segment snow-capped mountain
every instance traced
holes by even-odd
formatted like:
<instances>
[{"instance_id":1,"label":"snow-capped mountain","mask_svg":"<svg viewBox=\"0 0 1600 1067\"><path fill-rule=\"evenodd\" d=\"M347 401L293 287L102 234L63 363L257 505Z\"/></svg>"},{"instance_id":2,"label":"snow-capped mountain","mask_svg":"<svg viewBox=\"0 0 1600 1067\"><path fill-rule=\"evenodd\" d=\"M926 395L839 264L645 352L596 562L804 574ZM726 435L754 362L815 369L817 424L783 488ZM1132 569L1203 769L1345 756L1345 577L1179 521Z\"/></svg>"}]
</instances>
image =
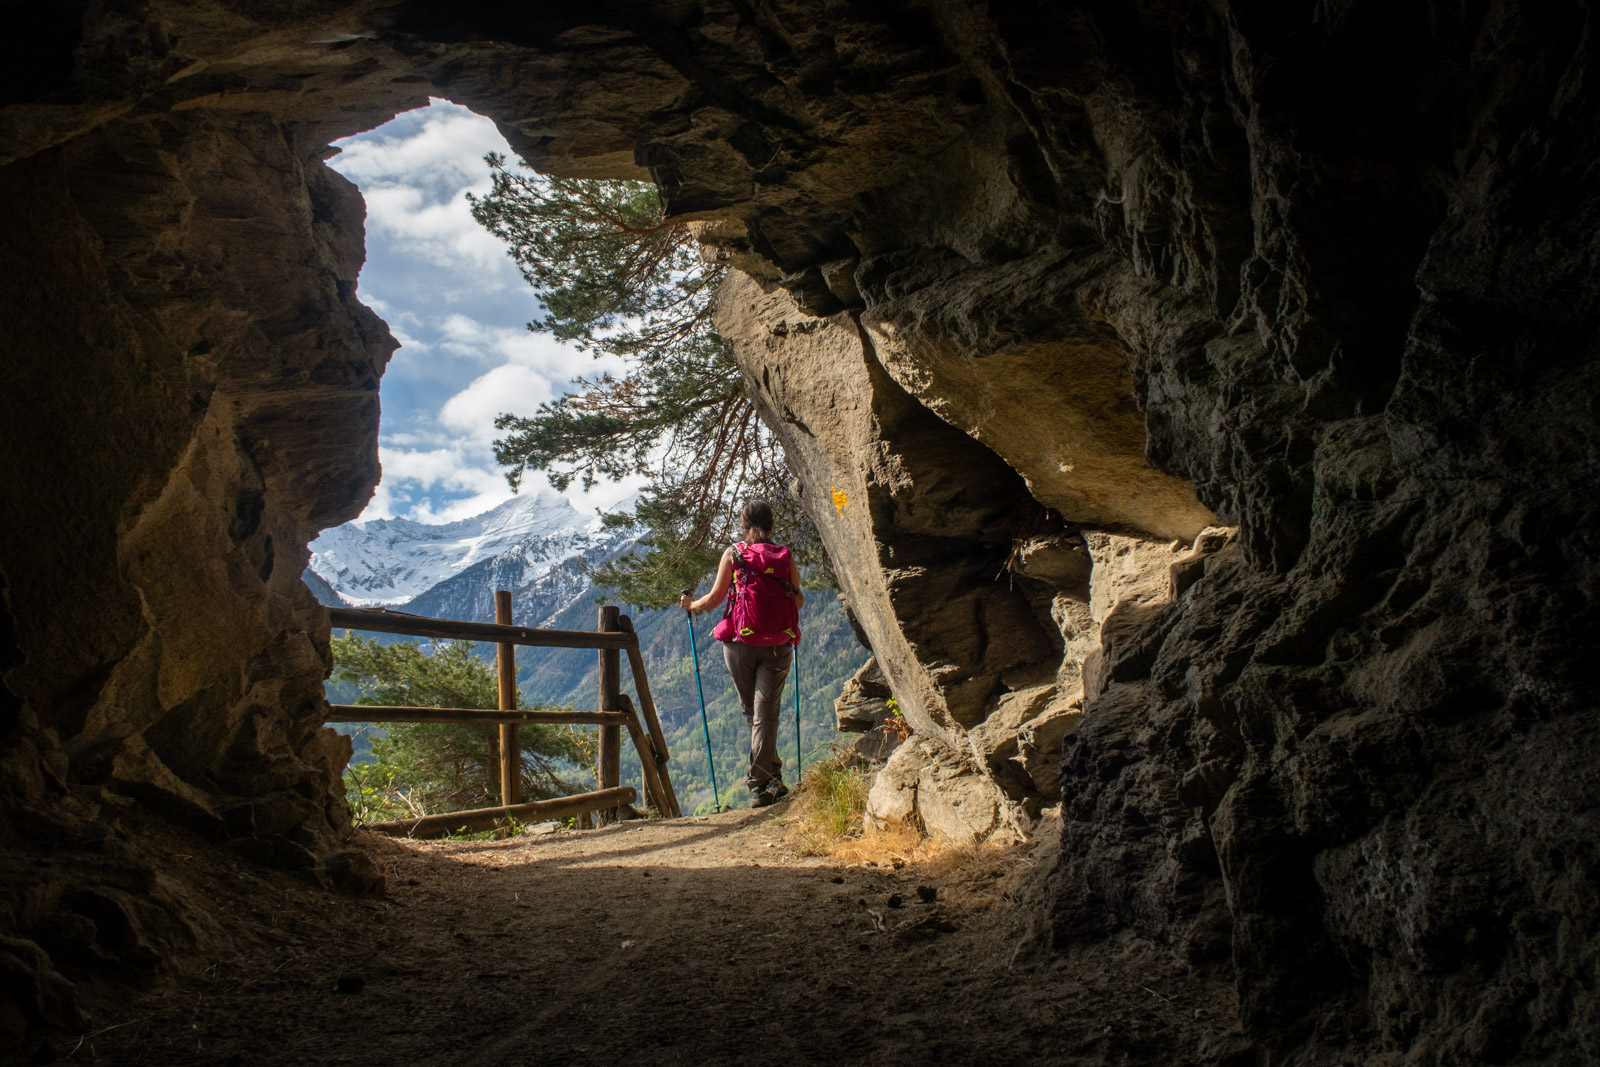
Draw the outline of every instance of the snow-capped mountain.
<instances>
[{"instance_id":1,"label":"snow-capped mountain","mask_svg":"<svg viewBox=\"0 0 1600 1067\"><path fill-rule=\"evenodd\" d=\"M603 530L598 516L584 517L565 498L542 486L537 492L520 495L480 515L445 525L427 525L403 519L380 519L350 523L325 531L312 543L309 570L323 579L343 600L355 606L402 605L472 568L515 571L520 584L534 581L559 564L579 556L605 557L629 538L619 532Z\"/></svg>"}]
</instances>

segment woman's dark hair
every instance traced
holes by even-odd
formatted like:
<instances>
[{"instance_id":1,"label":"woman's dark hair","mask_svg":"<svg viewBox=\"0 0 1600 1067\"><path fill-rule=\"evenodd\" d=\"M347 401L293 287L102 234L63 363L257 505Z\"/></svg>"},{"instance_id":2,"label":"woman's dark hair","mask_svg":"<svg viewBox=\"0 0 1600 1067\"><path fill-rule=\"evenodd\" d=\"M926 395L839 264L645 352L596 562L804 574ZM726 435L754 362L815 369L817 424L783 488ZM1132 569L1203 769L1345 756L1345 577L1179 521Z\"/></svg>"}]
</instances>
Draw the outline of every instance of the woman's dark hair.
<instances>
[{"instance_id":1,"label":"woman's dark hair","mask_svg":"<svg viewBox=\"0 0 1600 1067\"><path fill-rule=\"evenodd\" d=\"M770 538L773 529L774 519L772 508L766 500L756 499L748 502L741 512L740 523L743 530L756 532L765 538Z\"/></svg>"}]
</instances>

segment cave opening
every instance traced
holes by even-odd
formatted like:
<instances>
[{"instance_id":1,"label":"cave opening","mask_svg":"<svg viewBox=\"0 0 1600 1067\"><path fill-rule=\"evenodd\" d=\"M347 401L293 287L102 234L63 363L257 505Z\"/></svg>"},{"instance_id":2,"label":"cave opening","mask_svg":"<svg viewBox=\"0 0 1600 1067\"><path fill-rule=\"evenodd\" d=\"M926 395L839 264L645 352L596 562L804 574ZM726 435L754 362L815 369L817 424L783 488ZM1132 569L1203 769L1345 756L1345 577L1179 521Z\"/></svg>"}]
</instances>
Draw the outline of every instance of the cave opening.
<instances>
[{"instance_id":1,"label":"cave opening","mask_svg":"<svg viewBox=\"0 0 1600 1067\"><path fill-rule=\"evenodd\" d=\"M579 170L647 169L743 271L734 314L804 485L849 563L847 590L921 732L1007 772L977 781L931 755L896 795L944 798L925 818L965 816L995 792L1044 787L1063 793L1058 855L1032 943L1053 947L1029 1002L1008 956L991 970L996 1009L951 1003L957 966L993 960L1010 932L950 910L913 912L873 867L808 884L860 966L784 969L742 917L708 902L759 899L782 881L743 853L735 875L691 863L713 843L689 827L684 868L701 871L664 924L711 921L723 951L666 953L677 980L658 1005L629 1001L639 1031L700 1051L706 1003L744 1024L764 981L806 1009L808 1046L761 1019L756 1044L797 1057L852 1060L890 1029L904 1059L950 1055L931 1019L968 1018L958 1036L980 1058L1159 1057L1174 1047L1198 1062L1587 1062L1596 1034L1595 294L1599 208L1591 17L1528 2L1438 7L1429 17L1221 5L66 5L45 20L37 56L7 68L0 256L7 387L0 391L0 1035L63 1053L97 1030L135 1036L154 1062L211 1062L339 1030L350 1001L410 983L384 1039L395 1060L438 1053L446 1040L506 1052L505 1017L521 1035L560 1019L575 1060L639 1054L587 1018L608 986L581 964L655 949L615 924L636 892L679 875L625 863L631 844L556 865L589 872L559 907L598 934L580 949L518 940L477 895L518 911L544 887L509 883L491 848L460 851L448 888L409 868L438 935L395 965L380 936L356 964L346 927L310 919L399 906L325 895L322 882L369 888L337 785L346 749L322 727L327 619L301 584L302 551L316 533L355 518L378 483L378 382L396 339L357 297L362 207L353 187L320 164L329 142L425 103L429 94L495 114L516 149ZM1007 685L1003 634L990 677L962 673L971 621L993 618L945 577L952 524L912 514L921 488L940 489L918 419L966 436L1095 536L1083 689L1093 694L1047 775L1025 772L1036 706ZM119 985L149 982L248 941L234 988L286 997L224 1015L164 1014L139 1029ZM523 1021L526 960L550 958L567 991ZM1072 545L1039 559L1082 599ZM430 999L431 960L454 966L457 1002ZM1044 597L1020 597L1016 617L1061 620ZM973 589L1005 540L968 553ZM816 960L804 930L772 944Z\"/></svg>"}]
</instances>

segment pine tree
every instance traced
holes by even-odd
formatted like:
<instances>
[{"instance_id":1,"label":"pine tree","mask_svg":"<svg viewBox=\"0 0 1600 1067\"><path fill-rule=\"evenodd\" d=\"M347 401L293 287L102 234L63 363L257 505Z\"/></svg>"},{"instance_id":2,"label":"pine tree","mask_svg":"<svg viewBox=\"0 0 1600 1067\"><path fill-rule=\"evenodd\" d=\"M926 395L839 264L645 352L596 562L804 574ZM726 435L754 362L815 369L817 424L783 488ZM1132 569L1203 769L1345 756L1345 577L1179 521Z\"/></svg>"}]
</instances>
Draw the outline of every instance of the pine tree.
<instances>
[{"instance_id":1,"label":"pine tree","mask_svg":"<svg viewBox=\"0 0 1600 1067\"><path fill-rule=\"evenodd\" d=\"M528 327L599 355L620 356L628 368L620 377L607 373L574 381L576 391L540 405L533 415L503 413L494 425L507 434L495 442L495 452L515 490L529 471L542 471L558 491L645 472L650 478L634 509L603 516L609 527L643 526L643 553L594 570L591 577L631 604L660 608L676 602L680 588L697 586L714 567L723 548L738 536L736 517L745 500L760 496L772 501L782 536L815 583L831 581L816 533L788 491L789 476L781 450L756 413L729 347L711 323L711 299L727 268L704 260L687 225L667 219L656 189L650 183L554 178L507 166L506 157L489 154L493 187L484 197L468 196L474 218L506 243L524 278L538 291L545 313Z\"/></svg>"}]
</instances>

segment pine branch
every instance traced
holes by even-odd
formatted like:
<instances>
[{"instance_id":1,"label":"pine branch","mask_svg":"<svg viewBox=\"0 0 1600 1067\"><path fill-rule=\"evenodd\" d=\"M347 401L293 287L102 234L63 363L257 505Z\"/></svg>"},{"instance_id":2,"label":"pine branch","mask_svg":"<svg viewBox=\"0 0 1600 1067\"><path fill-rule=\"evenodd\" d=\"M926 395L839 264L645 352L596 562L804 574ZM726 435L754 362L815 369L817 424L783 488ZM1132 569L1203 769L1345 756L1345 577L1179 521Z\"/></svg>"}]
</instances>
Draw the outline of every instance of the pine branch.
<instances>
[{"instance_id":1,"label":"pine branch","mask_svg":"<svg viewBox=\"0 0 1600 1067\"><path fill-rule=\"evenodd\" d=\"M542 471L557 490L645 473L650 480L634 513L606 516L611 525L642 525L641 553L594 571L595 580L617 589L630 603L654 606L669 603L683 585L698 585L732 536L733 516L748 497L767 497L783 514L801 563L820 561L820 541L787 494L788 473L778 444L761 424L727 344L714 331L711 300L728 267L704 262L687 227L667 219L653 185L544 177L509 168L504 157L490 155L491 191L470 199L473 217L502 240L527 281L538 291L545 313L528 327L597 354L620 357L627 371L574 381L575 392L540 405L530 416L504 412L496 420L495 454L515 490L529 471Z\"/></svg>"}]
</instances>

